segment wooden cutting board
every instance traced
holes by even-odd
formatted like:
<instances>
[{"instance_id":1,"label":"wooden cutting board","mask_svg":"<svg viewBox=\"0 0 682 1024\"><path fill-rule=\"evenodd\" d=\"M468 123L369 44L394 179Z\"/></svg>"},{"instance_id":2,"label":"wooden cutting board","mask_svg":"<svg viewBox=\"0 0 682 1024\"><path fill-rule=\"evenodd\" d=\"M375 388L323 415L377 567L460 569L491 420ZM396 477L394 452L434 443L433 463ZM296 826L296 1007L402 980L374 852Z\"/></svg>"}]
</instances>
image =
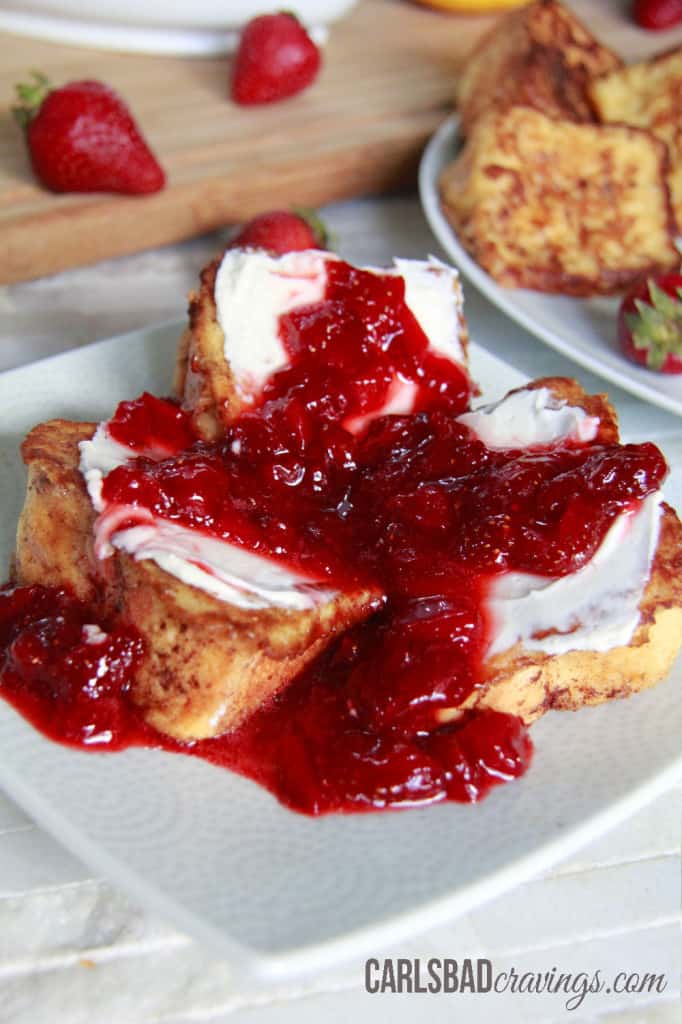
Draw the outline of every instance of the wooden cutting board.
<instances>
[{"instance_id":1,"label":"wooden cutting board","mask_svg":"<svg viewBox=\"0 0 682 1024\"><path fill-rule=\"evenodd\" d=\"M312 88L294 99L266 107L241 109L228 100L229 60L165 58L124 55L44 43L0 33L0 283L14 282L183 239L244 219L268 207L296 204L315 206L346 197L380 193L413 183L423 144L452 108L453 82L462 59L493 18L453 16L419 7L404 0L364 0L331 31L322 75ZM32 177L20 132L10 115L15 83L37 67L57 83L86 77L104 79L126 98L168 174L168 188L153 197L54 195L40 188ZM575 0L573 6L586 13L603 40L633 56L661 45L661 40L631 28L622 0Z\"/></svg>"},{"instance_id":2,"label":"wooden cutting board","mask_svg":"<svg viewBox=\"0 0 682 1024\"><path fill-rule=\"evenodd\" d=\"M345 197L386 191L413 179L421 147L452 106L453 83L458 61L490 19L456 19L397 0L361 0L357 7L332 29L321 76L313 88L288 101L266 107L240 108L228 99L229 59L190 59L119 55L0 35L0 97L4 105L0 122L0 282L12 282L187 238L279 205L317 205ZM36 67L56 82L94 76L108 82L126 98L168 175L168 188L152 197L88 196L54 196L33 181L20 133L10 115L14 84Z\"/></svg>"}]
</instances>

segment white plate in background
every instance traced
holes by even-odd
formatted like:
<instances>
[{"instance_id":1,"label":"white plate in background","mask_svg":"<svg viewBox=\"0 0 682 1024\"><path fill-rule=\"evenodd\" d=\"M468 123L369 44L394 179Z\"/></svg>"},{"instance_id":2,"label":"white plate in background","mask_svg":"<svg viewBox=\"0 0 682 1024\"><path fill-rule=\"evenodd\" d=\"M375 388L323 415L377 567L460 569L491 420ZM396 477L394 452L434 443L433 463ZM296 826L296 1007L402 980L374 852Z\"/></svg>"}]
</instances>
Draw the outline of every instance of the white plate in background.
<instances>
[{"instance_id":1,"label":"white plate in background","mask_svg":"<svg viewBox=\"0 0 682 1024\"><path fill-rule=\"evenodd\" d=\"M452 919L565 858L664 790L682 775L682 662L664 684L633 699L575 713L549 714L533 728L536 754L527 777L497 790L478 806L445 804L419 810L310 819L287 810L255 783L194 758L154 750L134 749L116 754L83 753L48 741L0 699L0 784L35 820L92 867L260 982L309 973L353 956L370 955ZM118 401L146 390L169 393L179 322L83 348L0 375L0 565L6 569L13 549L15 524L24 496L24 473L17 450L23 436L34 423L56 416L93 421L108 416ZM523 381L520 373L473 344L472 372L482 386L482 400L494 399ZM681 464L674 466L671 493L680 493ZM485 331L471 329L484 345Z\"/></svg>"},{"instance_id":2,"label":"white plate in background","mask_svg":"<svg viewBox=\"0 0 682 1024\"><path fill-rule=\"evenodd\" d=\"M660 374L634 365L621 354L616 342L616 319L619 299L611 297L583 299L547 294L530 290L502 288L465 250L441 208L438 185L441 172L456 156L460 143L458 118L454 116L445 121L429 142L422 157L419 176L420 196L424 212L431 228L442 247L458 268L491 302L541 340L576 362L635 395L682 416L682 376Z\"/></svg>"},{"instance_id":3,"label":"white plate in background","mask_svg":"<svg viewBox=\"0 0 682 1024\"><path fill-rule=\"evenodd\" d=\"M0 4L0 30L61 43L113 50L171 55L204 56L230 52L237 48L240 27L250 18L279 8L256 0L174 0L173 4L158 0L77 0L15 0L7 4ZM326 37L325 26L348 12L357 0L295 0L283 6L297 15L304 24L311 27L316 42L323 43Z\"/></svg>"}]
</instances>

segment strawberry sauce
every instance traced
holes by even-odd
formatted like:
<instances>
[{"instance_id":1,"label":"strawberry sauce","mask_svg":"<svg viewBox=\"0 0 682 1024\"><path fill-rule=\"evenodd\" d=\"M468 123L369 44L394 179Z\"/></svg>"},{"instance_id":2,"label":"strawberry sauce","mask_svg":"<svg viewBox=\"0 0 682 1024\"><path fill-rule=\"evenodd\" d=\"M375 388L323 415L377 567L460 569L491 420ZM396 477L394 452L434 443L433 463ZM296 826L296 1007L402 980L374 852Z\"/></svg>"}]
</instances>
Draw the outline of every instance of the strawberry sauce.
<instances>
[{"instance_id":1,"label":"strawberry sauce","mask_svg":"<svg viewBox=\"0 0 682 1024\"><path fill-rule=\"evenodd\" d=\"M181 745L151 730L137 716L129 693L145 646L132 625L109 623L62 591L9 587L0 593L0 692L41 730L61 742L98 750L144 745L184 751L254 778L292 808L312 814L408 806L445 800L475 801L497 784L523 774L530 761L532 745L520 718L488 711L469 711L449 723L439 713L460 705L484 681L483 665L490 636L484 601L492 578L510 570L557 576L575 572L591 558L615 518L659 488L667 467L654 445L557 444L525 451L491 451L454 417L469 406L470 382L458 365L428 349L428 341L406 305L402 278L370 274L333 262L325 300L281 317L280 332L292 364L268 380L257 407L241 415L219 443L207 443L194 437L188 418L174 403L148 396L120 405L108 428L113 438L131 448L131 460L106 476L102 494L109 506L126 505L133 526L137 509L248 548L339 588L372 582L386 597L381 611L337 640L286 689L236 731L218 738ZM380 417L353 434L344 425L382 410L397 378L414 385L414 413Z\"/></svg>"}]
</instances>

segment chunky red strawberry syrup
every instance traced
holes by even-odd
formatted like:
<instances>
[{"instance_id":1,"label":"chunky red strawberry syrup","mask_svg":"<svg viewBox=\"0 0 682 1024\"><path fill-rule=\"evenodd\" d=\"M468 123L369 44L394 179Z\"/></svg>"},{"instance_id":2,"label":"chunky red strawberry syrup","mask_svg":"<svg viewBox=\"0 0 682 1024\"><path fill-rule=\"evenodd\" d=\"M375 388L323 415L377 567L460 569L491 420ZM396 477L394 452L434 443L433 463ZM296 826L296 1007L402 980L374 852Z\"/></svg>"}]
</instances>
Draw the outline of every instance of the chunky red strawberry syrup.
<instances>
[{"instance_id":1,"label":"chunky red strawberry syrup","mask_svg":"<svg viewBox=\"0 0 682 1024\"><path fill-rule=\"evenodd\" d=\"M107 502L129 506L132 526L136 508L249 548L340 588L371 582L386 596L383 606L370 620L346 633L291 685L232 734L181 746L142 723L128 694L145 647L132 625L97 623L94 613L64 593L38 588L8 588L0 594L1 693L39 728L56 740L100 751L145 744L191 753L254 778L294 809L313 814L407 806L445 800L476 801L495 785L524 773L533 748L521 719L490 711L473 711L446 725L438 713L460 705L479 686L491 629L485 614L486 590L497 573L512 570L559 576L578 570L594 554L614 518L658 488L667 470L663 458L653 445L562 444L523 452L490 450L453 417L469 406L469 379L455 364L428 351L427 339L405 305L403 280L364 273L332 262L326 300L281 317L280 328L292 365L270 379L256 408L240 416L221 443L194 439L188 419L174 404L148 396L120 405L109 427L112 437L131 448L131 460L105 478L103 493ZM355 434L344 428L383 408L398 376L414 385L415 412L406 416L381 416Z\"/></svg>"}]
</instances>

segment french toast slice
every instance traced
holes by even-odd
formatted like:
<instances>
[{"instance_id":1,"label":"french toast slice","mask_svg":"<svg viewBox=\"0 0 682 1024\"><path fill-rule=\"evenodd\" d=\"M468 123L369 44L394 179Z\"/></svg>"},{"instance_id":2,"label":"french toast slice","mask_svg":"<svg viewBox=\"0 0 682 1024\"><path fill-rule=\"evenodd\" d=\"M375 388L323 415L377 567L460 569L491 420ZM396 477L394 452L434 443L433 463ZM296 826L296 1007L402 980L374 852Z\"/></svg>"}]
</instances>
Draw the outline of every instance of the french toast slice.
<instances>
[{"instance_id":1,"label":"french toast slice","mask_svg":"<svg viewBox=\"0 0 682 1024\"><path fill-rule=\"evenodd\" d=\"M55 420L35 426L25 438L21 447L22 458L28 469L26 497L17 528L13 573L17 582L67 588L81 601L100 607L102 595L113 580L112 563L98 563L95 557L93 526L96 518L79 469L79 443L90 438L95 430L95 424Z\"/></svg>"},{"instance_id":2,"label":"french toast slice","mask_svg":"<svg viewBox=\"0 0 682 1024\"><path fill-rule=\"evenodd\" d=\"M469 699L465 706L490 709L520 716L529 724L549 710L575 710L617 698L624 698L657 684L665 678L679 652L682 639L682 525L673 509L664 504L659 538L649 581L640 604L640 622L629 644L603 652L576 650L554 656L524 649L520 645L496 656L487 663L484 683ZM456 711L450 718L459 717Z\"/></svg>"},{"instance_id":3,"label":"french toast slice","mask_svg":"<svg viewBox=\"0 0 682 1024\"><path fill-rule=\"evenodd\" d=\"M682 231L682 111L680 105L682 94L682 48L677 48L645 61L612 71L593 80L589 86L589 93L599 119L602 123L621 123L650 130L667 145L670 157L668 181L678 231Z\"/></svg>"},{"instance_id":4,"label":"french toast slice","mask_svg":"<svg viewBox=\"0 0 682 1024\"><path fill-rule=\"evenodd\" d=\"M614 647L606 651L572 650L559 654L550 654L518 644L489 658L485 663L482 682L459 708L444 709L439 716L442 721L454 721L471 708L488 709L520 716L528 725L550 710L576 710L617 698L624 698L657 684L667 676L682 644L682 525L675 511L664 502L657 545L648 581L639 605L640 621L628 645ZM516 390L548 388L556 399L599 419L599 428L594 443L611 444L619 441L617 415L605 394L590 395L574 380L566 378L542 378Z\"/></svg>"},{"instance_id":5,"label":"french toast slice","mask_svg":"<svg viewBox=\"0 0 682 1024\"><path fill-rule=\"evenodd\" d=\"M92 438L97 425L57 420L38 425L25 439L21 452L28 468L27 496L18 526L14 576L19 585L67 586L77 597L89 603L109 621L131 622L146 643L146 655L130 692L144 719L158 730L182 741L214 736L235 727L257 707L283 687L338 634L368 616L382 604L382 593L370 587L340 593L318 606L298 612L281 608L245 609L223 602L173 577L148 560L137 561L119 550L99 561L93 550L94 511L79 469L79 442Z\"/></svg>"},{"instance_id":6,"label":"french toast slice","mask_svg":"<svg viewBox=\"0 0 682 1024\"><path fill-rule=\"evenodd\" d=\"M254 343L254 353L236 352L240 344L245 348L256 339L244 339L237 328L226 338L220 319L216 297L217 281L223 260L232 253L228 250L202 270L198 289L190 294L189 323L180 340L175 369L174 390L186 411L190 412L195 431L206 440L216 440L250 403L258 399L258 391L269 375L284 367L289 358L281 348L279 355L271 351L261 358L260 346ZM432 258L426 261L396 260L396 266L380 272L405 276L407 302L409 289L406 276L418 277L415 267L420 267L425 279L439 279L446 284L424 315L443 314L452 327L452 336L440 351L466 368L468 339L466 323L462 312L463 298L458 278L453 269ZM308 251L275 258L276 270L273 277L294 280L293 299L287 309L294 309L298 304L297 291L311 301L319 301L324 295L325 264L340 258L327 251ZM251 304L263 304L263 298L247 271L245 291ZM260 255L254 251L244 251L246 259L256 260ZM226 305L231 306L238 300L230 295ZM267 289L271 282L261 283L260 288ZM426 304L422 298L421 307L424 312Z\"/></svg>"},{"instance_id":7,"label":"french toast slice","mask_svg":"<svg viewBox=\"0 0 682 1024\"><path fill-rule=\"evenodd\" d=\"M580 296L618 292L640 275L676 268L680 258L674 243L674 221L666 180L669 161L665 144L645 130L628 126L581 124L551 118L529 107L515 106L499 113L490 113L479 121L459 156L442 173L440 186L443 209L468 251L500 285Z\"/></svg>"},{"instance_id":8,"label":"french toast slice","mask_svg":"<svg viewBox=\"0 0 682 1024\"><path fill-rule=\"evenodd\" d=\"M552 117L580 122L594 122L595 118L587 86L592 78L623 67L620 58L597 41L573 13L556 0L539 0L499 19L494 26L478 43L462 68L458 79L456 100L460 115L462 134L468 135L477 121L487 112L504 110L515 105L529 105Z\"/></svg>"}]
</instances>

